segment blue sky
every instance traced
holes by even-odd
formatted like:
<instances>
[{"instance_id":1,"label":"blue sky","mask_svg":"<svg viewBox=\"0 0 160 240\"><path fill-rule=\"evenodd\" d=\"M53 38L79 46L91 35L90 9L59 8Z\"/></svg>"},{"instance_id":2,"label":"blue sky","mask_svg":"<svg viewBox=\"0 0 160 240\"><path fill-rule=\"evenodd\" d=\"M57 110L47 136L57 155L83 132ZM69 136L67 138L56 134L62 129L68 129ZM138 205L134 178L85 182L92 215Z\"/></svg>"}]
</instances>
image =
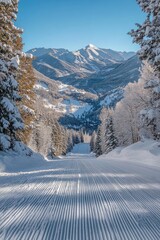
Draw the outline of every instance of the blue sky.
<instances>
[{"instance_id":1,"label":"blue sky","mask_svg":"<svg viewBox=\"0 0 160 240\"><path fill-rule=\"evenodd\" d=\"M17 22L18 26L24 29L23 40L25 44L25 51L35 47L41 47L66 48L70 50L76 50L85 46L90 43L91 43L99 47L110 48L116 50L124 50L129 51L138 49L137 45L133 45L131 37L127 35L127 32L134 27L135 22L143 22L144 16L141 11L135 0L57 0L20 0L19 7L19 12Z\"/></svg>"}]
</instances>

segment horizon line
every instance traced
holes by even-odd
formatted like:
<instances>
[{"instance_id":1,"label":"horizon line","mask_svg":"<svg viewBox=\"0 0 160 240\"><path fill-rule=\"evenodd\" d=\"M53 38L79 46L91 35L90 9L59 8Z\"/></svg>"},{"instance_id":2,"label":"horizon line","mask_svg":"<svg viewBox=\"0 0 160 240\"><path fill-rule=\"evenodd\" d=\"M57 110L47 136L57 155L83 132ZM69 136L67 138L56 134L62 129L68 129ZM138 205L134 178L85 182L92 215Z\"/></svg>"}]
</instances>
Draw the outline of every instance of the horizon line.
<instances>
[{"instance_id":1,"label":"horizon line","mask_svg":"<svg viewBox=\"0 0 160 240\"><path fill-rule=\"evenodd\" d=\"M80 49L72 50L70 49L66 47L67 48L63 47L47 47L43 46L35 47L25 50L25 52L26 52L36 49L43 49L41 48L46 49L58 49L56 50L60 49L64 49L69 51L70 52L76 52L82 49L85 49L90 46L90 47L92 46L94 48L100 49L111 50L117 52L128 52L126 53L131 52L135 53L138 51L130 50L126 51L128 50L117 50L110 48L103 47L99 47L94 44L89 43L89 44L84 47L78 48ZM25 44L24 47L25 49Z\"/></svg>"}]
</instances>

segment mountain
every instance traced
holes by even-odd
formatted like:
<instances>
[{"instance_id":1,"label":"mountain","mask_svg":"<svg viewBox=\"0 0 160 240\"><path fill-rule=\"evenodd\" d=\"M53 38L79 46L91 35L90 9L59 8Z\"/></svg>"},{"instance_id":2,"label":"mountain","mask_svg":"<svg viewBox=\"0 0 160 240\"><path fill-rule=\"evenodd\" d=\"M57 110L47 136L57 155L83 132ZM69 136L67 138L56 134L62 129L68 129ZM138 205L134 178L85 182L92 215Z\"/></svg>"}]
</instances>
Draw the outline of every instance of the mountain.
<instances>
[{"instance_id":1,"label":"mountain","mask_svg":"<svg viewBox=\"0 0 160 240\"><path fill-rule=\"evenodd\" d=\"M129 82L133 82L138 80L140 73L139 69L141 65L139 58L136 55L119 64L115 64L111 67L106 67L104 68L99 72L95 74L90 75L88 78L84 78L80 81L76 81L76 80L72 81L72 85L76 86L78 88L102 95L106 93L119 87L125 87ZM69 83L65 78L65 82L69 84Z\"/></svg>"},{"instance_id":2,"label":"mountain","mask_svg":"<svg viewBox=\"0 0 160 240\"><path fill-rule=\"evenodd\" d=\"M78 129L83 128L88 129L92 130L96 129L98 118L96 120L90 119L90 123L86 125L85 118L86 114L93 111L98 102L98 96L89 92L84 91L63 83L51 79L45 76L36 70L35 71L35 75L37 80L35 86L34 85L35 90L38 100L43 106L48 111L55 112L55 116L65 127L74 129Z\"/></svg>"},{"instance_id":3,"label":"mountain","mask_svg":"<svg viewBox=\"0 0 160 240\"><path fill-rule=\"evenodd\" d=\"M36 48L27 52L32 54L37 58L33 61L33 65L35 69L42 73L46 76L54 80L59 80L66 83L73 85L72 81L73 82L80 79L88 78L94 74L101 72L105 68L115 68L119 64L120 64L136 54L133 52L119 52L107 49L98 48L91 44L79 50L72 52L65 49L56 49L48 48L50 49L40 48Z\"/></svg>"},{"instance_id":4,"label":"mountain","mask_svg":"<svg viewBox=\"0 0 160 240\"><path fill-rule=\"evenodd\" d=\"M34 88L37 95L38 99L48 111L55 112L55 116L60 123L65 127L75 129L75 130L83 128L88 132L91 132L96 129L99 124L99 115L101 110L103 106L113 107L118 101L122 99L123 95L123 88L118 88L108 92L101 97L99 97L95 94L85 91L63 83L62 82L53 80L47 77L36 70L35 69L35 74L37 81Z\"/></svg>"},{"instance_id":5,"label":"mountain","mask_svg":"<svg viewBox=\"0 0 160 240\"><path fill-rule=\"evenodd\" d=\"M98 48L90 43L88 46L79 50L72 52L62 48L58 49L50 48L51 49L39 48L32 49L28 52L35 56L33 63L37 80L35 87L36 94L44 106L48 110L56 113L55 115L60 123L69 128L79 129L83 128L88 131L92 131L96 129L99 123L99 115L103 106L112 107L123 98L124 88L129 82L137 81L139 77L139 70L141 63L135 53L131 52L126 52L114 51L109 49Z\"/></svg>"}]
</instances>

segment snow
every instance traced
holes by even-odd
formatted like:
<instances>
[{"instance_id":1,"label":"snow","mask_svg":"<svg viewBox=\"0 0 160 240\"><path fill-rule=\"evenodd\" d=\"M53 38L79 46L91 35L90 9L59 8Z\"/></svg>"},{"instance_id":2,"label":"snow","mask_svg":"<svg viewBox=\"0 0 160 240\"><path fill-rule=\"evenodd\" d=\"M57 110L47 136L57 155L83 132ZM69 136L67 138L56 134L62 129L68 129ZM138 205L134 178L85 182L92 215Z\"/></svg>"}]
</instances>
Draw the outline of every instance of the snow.
<instances>
[{"instance_id":1,"label":"snow","mask_svg":"<svg viewBox=\"0 0 160 240\"><path fill-rule=\"evenodd\" d=\"M16 89L18 87L18 83L17 82L14 78L13 76L10 77L11 81L11 84L14 89Z\"/></svg>"},{"instance_id":2,"label":"snow","mask_svg":"<svg viewBox=\"0 0 160 240\"><path fill-rule=\"evenodd\" d=\"M81 102L81 101L76 100L72 98L69 99L65 100L63 100L55 104L50 103L47 99L44 99L44 105L47 109L48 108L55 110L56 112L70 114L74 115L76 118L80 118L82 115L86 113L90 110L91 110L92 106L91 104Z\"/></svg>"},{"instance_id":3,"label":"snow","mask_svg":"<svg viewBox=\"0 0 160 240\"><path fill-rule=\"evenodd\" d=\"M14 106L8 98L4 97L3 98L1 102L2 105L6 108L8 112L13 112L15 107Z\"/></svg>"},{"instance_id":4,"label":"snow","mask_svg":"<svg viewBox=\"0 0 160 240\"><path fill-rule=\"evenodd\" d=\"M68 85L66 84L62 84L62 83L57 87L59 87L59 91L66 91L64 90L68 89Z\"/></svg>"},{"instance_id":5,"label":"snow","mask_svg":"<svg viewBox=\"0 0 160 240\"><path fill-rule=\"evenodd\" d=\"M14 68L18 69L20 62L20 60L18 56L17 56L13 58L12 58L11 62L11 66L15 67Z\"/></svg>"},{"instance_id":6,"label":"snow","mask_svg":"<svg viewBox=\"0 0 160 240\"><path fill-rule=\"evenodd\" d=\"M0 0L0 2L7 4L12 4L12 1L10 0Z\"/></svg>"},{"instance_id":7,"label":"snow","mask_svg":"<svg viewBox=\"0 0 160 240\"><path fill-rule=\"evenodd\" d=\"M90 43L87 47L88 48L98 50L98 48L94 45ZM98 55L99 55L99 54L98 53Z\"/></svg>"},{"instance_id":8,"label":"snow","mask_svg":"<svg viewBox=\"0 0 160 240\"><path fill-rule=\"evenodd\" d=\"M87 93L83 90L77 89L73 87L66 84L61 83L58 85L59 91L60 92L64 93L62 92L69 93L71 94L72 93L79 93L83 94Z\"/></svg>"},{"instance_id":9,"label":"snow","mask_svg":"<svg viewBox=\"0 0 160 240\"><path fill-rule=\"evenodd\" d=\"M159 83L159 80L155 79L151 80L150 80L145 84L145 88L148 88L157 87Z\"/></svg>"},{"instance_id":10,"label":"snow","mask_svg":"<svg viewBox=\"0 0 160 240\"><path fill-rule=\"evenodd\" d=\"M68 100L64 100L63 102L63 106L65 106L66 110L66 112L72 114L77 118L83 117L81 116L91 110L92 106L92 105L78 101L79 100L75 100L71 98Z\"/></svg>"},{"instance_id":11,"label":"snow","mask_svg":"<svg viewBox=\"0 0 160 240\"><path fill-rule=\"evenodd\" d=\"M2 133L0 133L0 145L4 145L3 146L4 149L8 149L10 146L10 137ZM6 126L3 127L6 127L8 125L6 121Z\"/></svg>"},{"instance_id":12,"label":"snow","mask_svg":"<svg viewBox=\"0 0 160 240\"><path fill-rule=\"evenodd\" d=\"M149 119L149 120L153 120L155 117L155 113L153 109L144 109L140 111L140 115Z\"/></svg>"},{"instance_id":13,"label":"snow","mask_svg":"<svg viewBox=\"0 0 160 240\"><path fill-rule=\"evenodd\" d=\"M76 117L80 117L78 118L82 117L82 115L88 112L92 109L92 105L88 104L84 104L81 108L80 106L79 109L72 114Z\"/></svg>"},{"instance_id":14,"label":"snow","mask_svg":"<svg viewBox=\"0 0 160 240\"><path fill-rule=\"evenodd\" d=\"M29 114L34 115L35 113L36 112L32 109L24 105L20 108L24 111L24 112Z\"/></svg>"},{"instance_id":15,"label":"snow","mask_svg":"<svg viewBox=\"0 0 160 240\"><path fill-rule=\"evenodd\" d=\"M0 173L3 172L22 172L27 171L31 169L39 168L46 165L47 163L47 162L44 158L44 157L39 154L33 152L27 147L19 142L16 142L16 144L14 148L14 152L13 150L9 150L5 152L1 152L0 150ZM2 135L3 139L5 138Z\"/></svg>"},{"instance_id":16,"label":"snow","mask_svg":"<svg viewBox=\"0 0 160 240\"><path fill-rule=\"evenodd\" d=\"M153 88L154 93L160 94L160 86Z\"/></svg>"},{"instance_id":17,"label":"snow","mask_svg":"<svg viewBox=\"0 0 160 240\"><path fill-rule=\"evenodd\" d=\"M154 109L149 109L147 115L147 116L149 120L153 120L155 117L155 113Z\"/></svg>"},{"instance_id":18,"label":"snow","mask_svg":"<svg viewBox=\"0 0 160 240\"><path fill-rule=\"evenodd\" d=\"M52 109L56 111L57 112L62 113L66 113L67 111L67 109L66 104L61 103L61 102L55 105L50 103L47 99L44 99L44 107Z\"/></svg>"},{"instance_id":19,"label":"snow","mask_svg":"<svg viewBox=\"0 0 160 240\"><path fill-rule=\"evenodd\" d=\"M113 68L107 68L105 71L106 73L111 71L115 69ZM135 70L134 68L133 71Z\"/></svg>"},{"instance_id":20,"label":"snow","mask_svg":"<svg viewBox=\"0 0 160 240\"><path fill-rule=\"evenodd\" d=\"M158 169L160 166L160 142L157 142L153 140L147 139L143 139L145 140L137 143L136 143L124 148L117 148L108 154L100 157L98 158L115 159L132 162L137 162L141 164L149 164L153 166L153 165L157 165Z\"/></svg>"},{"instance_id":21,"label":"snow","mask_svg":"<svg viewBox=\"0 0 160 240\"><path fill-rule=\"evenodd\" d=\"M81 144L76 144L73 149L72 152L72 154L78 154L82 155L86 154L90 154L90 148L89 144L85 143L79 143Z\"/></svg>"},{"instance_id":22,"label":"snow","mask_svg":"<svg viewBox=\"0 0 160 240\"><path fill-rule=\"evenodd\" d=\"M118 100L121 100L123 96L124 92L124 89L122 88L116 88L118 89L114 89L113 91L108 92L108 94L101 102L100 100L100 105L103 106L108 106L106 107L113 105L114 105L115 102L118 102Z\"/></svg>"},{"instance_id":23,"label":"snow","mask_svg":"<svg viewBox=\"0 0 160 240\"><path fill-rule=\"evenodd\" d=\"M128 240L142 239L147 240L155 240L159 239L160 233L160 206L159 202L160 196L160 180L159 176L160 166L160 153L158 143L152 141L150 142L138 143L127 148L123 149L119 149L109 154L96 159L93 154L88 153L89 146L84 144L76 146L71 154L65 157L51 161L46 161L44 165L39 162L39 168L36 160L30 158L30 161L25 157L9 153L5 156L1 153L0 161L5 158L5 163L10 161L11 171L3 172L0 173L0 239L10 240L11 239L22 240L31 239L44 240L56 239L63 240L67 239L74 240L113 240L117 239ZM24 166L23 172L18 172L19 164ZM32 170L27 168L28 164Z\"/></svg>"},{"instance_id":24,"label":"snow","mask_svg":"<svg viewBox=\"0 0 160 240\"><path fill-rule=\"evenodd\" d=\"M103 105L110 106L110 105L112 102L112 97L110 96L106 96L104 100L100 102L100 105Z\"/></svg>"},{"instance_id":25,"label":"snow","mask_svg":"<svg viewBox=\"0 0 160 240\"><path fill-rule=\"evenodd\" d=\"M26 56L27 57L31 59L35 58L34 57L32 54L26 53L25 52Z\"/></svg>"},{"instance_id":26,"label":"snow","mask_svg":"<svg viewBox=\"0 0 160 240\"><path fill-rule=\"evenodd\" d=\"M8 70L4 62L4 60L3 62L0 58L0 67L1 71L4 71L2 72L7 73L8 71ZM2 75L2 77L4 76L6 75ZM0 78L1 80L1 75ZM2 73L1 72L1 74L2 74Z\"/></svg>"},{"instance_id":27,"label":"snow","mask_svg":"<svg viewBox=\"0 0 160 240\"><path fill-rule=\"evenodd\" d=\"M155 57L155 62L159 63L160 61L160 54Z\"/></svg>"},{"instance_id":28,"label":"snow","mask_svg":"<svg viewBox=\"0 0 160 240\"><path fill-rule=\"evenodd\" d=\"M34 87L37 89L42 89L48 91L49 91L49 89L48 84L42 81L40 81L36 84L35 85Z\"/></svg>"}]
</instances>

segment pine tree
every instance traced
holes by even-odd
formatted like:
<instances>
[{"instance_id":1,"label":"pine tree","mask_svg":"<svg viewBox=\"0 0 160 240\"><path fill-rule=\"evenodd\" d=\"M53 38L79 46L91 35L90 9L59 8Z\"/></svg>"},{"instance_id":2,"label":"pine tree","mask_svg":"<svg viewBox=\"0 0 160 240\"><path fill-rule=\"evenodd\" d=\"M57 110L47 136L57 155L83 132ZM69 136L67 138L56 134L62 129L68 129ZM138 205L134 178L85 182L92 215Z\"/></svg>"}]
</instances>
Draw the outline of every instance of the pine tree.
<instances>
[{"instance_id":1,"label":"pine tree","mask_svg":"<svg viewBox=\"0 0 160 240\"><path fill-rule=\"evenodd\" d=\"M20 100L20 96L18 94L18 88L17 79L19 64L19 55L21 55L22 45L22 41L21 37L22 31L14 26L14 21L16 20L16 16L18 9L18 1L16 0L8 1L0 0L0 110L1 108L0 115L0 150L5 150L10 148L14 148L14 146L16 139L16 132L23 128L22 120L18 109L16 105L16 101Z\"/></svg>"},{"instance_id":2,"label":"pine tree","mask_svg":"<svg viewBox=\"0 0 160 240\"><path fill-rule=\"evenodd\" d=\"M154 106L153 95L153 91L152 87L149 87L150 83L154 78L154 80L158 79L157 75L156 77L153 68L146 62L145 61L141 71L141 76L139 82L140 80L143 84L145 94L145 98L146 98L145 102L147 102L146 106L140 111L140 135L141 139L146 138L152 138L158 139L158 130L157 128L159 123L156 121L160 121L160 115L158 118L158 114L156 117L155 113L158 112Z\"/></svg>"},{"instance_id":3,"label":"pine tree","mask_svg":"<svg viewBox=\"0 0 160 240\"><path fill-rule=\"evenodd\" d=\"M102 154L106 154L111 151L116 147L117 147L117 140L115 136L113 125L113 120L112 116L113 114L113 110L111 109L103 108L100 115L101 124L99 128L100 128L100 141Z\"/></svg>"},{"instance_id":4,"label":"pine tree","mask_svg":"<svg viewBox=\"0 0 160 240\"><path fill-rule=\"evenodd\" d=\"M84 135L82 130L80 133L81 142L83 143L84 141Z\"/></svg>"},{"instance_id":5,"label":"pine tree","mask_svg":"<svg viewBox=\"0 0 160 240\"><path fill-rule=\"evenodd\" d=\"M139 51L139 55L142 60L146 60L152 67L157 75L160 79L160 43L159 39L160 33L160 23L159 19L160 9L160 0L148 0L150 1L142 0L137 0L138 3L142 9L147 15L146 19L142 25L138 24L136 24L138 29L130 31L130 35L133 37L133 41L141 45L141 50Z\"/></svg>"},{"instance_id":6,"label":"pine tree","mask_svg":"<svg viewBox=\"0 0 160 240\"><path fill-rule=\"evenodd\" d=\"M72 150L73 146L73 138L72 131L71 130L67 130L67 148L66 152L70 152Z\"/></svg>"},{"instance_id":7,"label":"pine tree","mask_svg":"<svg viewBox=\"0 0 160 240\"><path fill-rule=\"evenodd\" d=\"M91 152L94 152L95 153L96 140L97 136L96 132L94 131L91 137L90 146Z\"/></svg>"},{"instance_id":8,"label":"pine tree","mask_svg":"<svg viewBox=\"0 0 160 240\"><path fill-rule=\"evenodd\" d=\"M95 149L96 157L97 157L103 154L101 144L101 130L99 126L97 133L97 136L95 145Z\"/></svg>"},{"instance_id":9,"label":"pine tree","mask_svg":"<svg viewBox=\"0 0 160 240\"><path fill-rule=\"evenodd\" d=\"M60 131L61 137L61 155L66 155L67 151L67 139L68 141L67 131L61 126L60 125L60 129L61 133Z\"/></svg>"},{"instance_id":10,"label":"pine tree","mask_svg":"<svg viewBox=\"0 0 160 240\"><path fill-rule=\"evenodd\" d=\"M20 112L25 126L23 130L18 132L18 138L23 142L26 144L28 144L32 130L33 127L32 124L35 119L34 105L35 99L35 94L33 89L34 87L35 82L35 78L33 69L32 64L32 56L28 55L25 55L21 57L20 66L20 72L18 78L19 88L19 92L21 96L21 100L18 106Z\"/></svg>"},{"instance_id":11,"label":"pine tree","mask_svg":"<svg viewBox=\"0 0 160 240\"><path fill-rule=\"evenodd\" d=\"M101 134L101 147L102 153L105 153L106 149L106 137L107 125L108 117L109 119L111 112L110 114L111 110L104 107L103 107L100 114L100 122L101 120L100 128L101 132L100 130Z\"/></svg>"},{"instance_id":12,"label":"pine tree","mask_svg":"<svg viewBox=\"0 0 160 240\"><path fill-rule=\"evenodd\" d=\"M49 157L54 158L56 155L56 144L55 144L57 132L55 128L55 122L52 122L51 138L51 144L50 144L48 156L51 156Z\"/></svg>"},{"instance_id":13,"label":"pine tree","mask_svg":"<svg viewBox=\"0 0 160 240\"><path fill-rule=\"evenodd\" d=\"M62 130L62 128L56 120L55 120L54 124L52 126L52 139L51 137L52 146L51 150L52 152L52 156L59 156L66 153L66 141L64 139L64 134Z\"/></svg>"},{"instance_id":14,"label":"pine tree","mask_svg":"<svg viewBox=\"0 0 160 240\"><path fill-rule=\"evenodd\" d=\"M130 32L130 34L133 38L133 41L137 43L141 46L141 50L139 51L139 55L142 60L146 60L154 70L155 76L154 78L149 80L145 87L152 89L151 106L145 109L142 113L142 120L141 124L142 128L146 128L146 131L152 129L152 138L156 139L160 139L160 19L160 0L136 0L142 9L147 15L146 19L142 25L137 24L137 29Z\"/></svg>"},{"instance_id":15,"label":"pine tree","mask_svg":"<svg viewBox=\"0 0 160 240\"><path fill-rule=\"evenodd\" d=\"M111 115L107 121L106 128L106 134L105 132L106 138L105 151L106 155L108 153L117 147L118 143L117 145L117 138L115 136L113 125L113 120Z\"/></svg>"},{"instance_id":16,"label":"pine tree","mask_svg":"<svg viewBox=\"0 0 160 240\"><path fill-rule=\"evenodd\" d=\"M42 143L41 134L41 127L40 123L36 122L35 125L33 133L33 136L32 141L34 141L34 149L33 150L37 152L40 152L41 148L41 141Z\"/></svg>"}]
</instances>

